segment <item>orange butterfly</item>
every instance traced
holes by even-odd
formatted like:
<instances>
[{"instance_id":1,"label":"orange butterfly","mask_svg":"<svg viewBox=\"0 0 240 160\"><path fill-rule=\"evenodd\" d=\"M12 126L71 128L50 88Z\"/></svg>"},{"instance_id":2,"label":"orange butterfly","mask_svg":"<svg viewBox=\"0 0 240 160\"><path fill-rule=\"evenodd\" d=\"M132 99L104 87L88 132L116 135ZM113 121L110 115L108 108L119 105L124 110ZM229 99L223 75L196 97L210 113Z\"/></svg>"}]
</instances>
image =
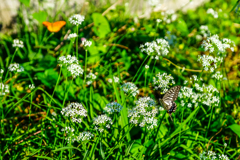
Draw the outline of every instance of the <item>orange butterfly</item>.
<instances>
[{"instance_id":1,"label":"orange butterfly","mask_svg":"<svg viewBox=\"0 0 240 160\"><path fill-rule=\"evenodd\" d=\"M57 32L67 23L64 21L58 21L53 23L45 21L42 23L42 24L47 27L47 29L51 32Z\"/></svg>"}]
</instances>

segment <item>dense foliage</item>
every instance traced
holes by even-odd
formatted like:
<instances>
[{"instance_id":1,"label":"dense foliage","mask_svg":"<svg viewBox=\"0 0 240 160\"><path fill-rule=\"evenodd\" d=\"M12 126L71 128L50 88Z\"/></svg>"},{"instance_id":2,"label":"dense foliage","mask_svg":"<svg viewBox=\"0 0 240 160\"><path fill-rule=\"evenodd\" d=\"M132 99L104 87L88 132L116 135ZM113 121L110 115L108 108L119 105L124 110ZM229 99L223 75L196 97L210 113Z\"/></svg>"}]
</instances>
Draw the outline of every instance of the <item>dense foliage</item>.
<instances>
[{"instance_id":1,"label":"dense foliage","mask_svg":"<svg viewBox=\"0 0 240 160\"><path fill-rule=\"evenodd\" d=\"M34 157L40 159L226 159L240 159L240 146L239 139L240 135L239 78L239 47L240 43L239 32L239 16L235 13L236 1L227 1L221 0L207 3L195 10L184 13L180 11L152 12L150 18L137 18L127 12L128 5L119 5L109 11L110 4L100 8L95 8L90 4L88 12L83 15L74 13L68 18L63 11L57 11L54 17L48 16L48 12L44 10L30 14L31 20L37 23L27 23L21 13L23 9L31 10L27 0L21 0L21 7L17 19L17 32L10 35L0 34L0 78L0 113L1 117L0 142L0 159L28 159ZM175 100L177 107L172 109Z\"/></svg>"}]
</instances>

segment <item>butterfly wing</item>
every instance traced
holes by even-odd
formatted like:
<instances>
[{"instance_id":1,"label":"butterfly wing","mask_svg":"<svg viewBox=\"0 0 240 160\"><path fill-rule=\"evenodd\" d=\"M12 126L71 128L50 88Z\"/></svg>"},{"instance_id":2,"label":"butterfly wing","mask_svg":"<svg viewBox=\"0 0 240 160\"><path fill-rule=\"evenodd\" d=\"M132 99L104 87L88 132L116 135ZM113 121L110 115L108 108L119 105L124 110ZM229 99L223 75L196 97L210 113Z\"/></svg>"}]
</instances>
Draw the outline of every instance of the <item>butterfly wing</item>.
<instances>
[{"instance_id":1,"label":"butterfly wing","mask_svg":"<svg viewBox=\"0 0 240 160\"><path fill-rule=\"evenodd\" d=\"M46 27L51 26L51 23L46 21L42 22L42 24Z\"/></svg>"},{"instance_id":2,"label":"butterfly wing","mask_svg":"<svg viewBox=\"0 0 240 160\"><path fill-rule=\"evenodd\" d=\"M59 21L52 23L46 21L42 23L44 24L43 25L47 27L47 29L51 32L57 32L67 23L64 21Z\"/></svg>"},{"instance_id":3,"label":"butterfly wing","mask_svg":"<svg viewBox=\"0 0 240 160\"><path fill-rule=\"evenodd\" d=\"M175 86L173 87L168 91L167 92L164 96L162 100L161 98L160 100L163 105L163 106L167 111L172 121L173 121L171 116L172 112L175 112L177 107L176 103L174 101L177 99L179 91L180 91L181 86Z\"/></svg>"},{"instance_id":4,"label":"butterfly wing","mask_svg":"<svg viewBox=\"0 0 240 160\"><path fill-rule=\"evenodd\" d=\"M179 91L180 91L181 87L182 86L176 86L172 87L169 91L166 91L168 92L164 95L163 100L166 104L167 101L175 101L177 99Z\"/></svg>"}]
</instances>

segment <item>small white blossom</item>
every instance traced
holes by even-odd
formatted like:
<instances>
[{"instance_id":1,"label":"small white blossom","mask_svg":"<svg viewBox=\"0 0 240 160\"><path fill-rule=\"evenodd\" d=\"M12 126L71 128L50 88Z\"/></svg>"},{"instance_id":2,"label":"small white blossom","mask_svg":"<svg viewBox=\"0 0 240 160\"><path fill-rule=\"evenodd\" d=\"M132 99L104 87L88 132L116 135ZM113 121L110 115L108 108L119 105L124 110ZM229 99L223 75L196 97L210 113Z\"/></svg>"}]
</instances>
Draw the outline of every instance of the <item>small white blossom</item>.
<instances>
[{"instance_id":1,"label":"small white blossom","mask_svg":"<svg viewBox=\"0 0 240 160\"><path fill-rule=\"evenodd\" d=\"M143 45L144 44L140 45L141 52L145 52L152 57L153 56L155 56L155 59L158 59L159 56L165 56L169 53L169 49L170 47L168 43L169 42L164 39L156 39L156 41L151 42L147 42Z\"/></svg>"},{"instance_id":2,"label":"small white blossom","mask_svg":"<svg viewBox=\"0 0 240 160\"><path fill-rule=\"evenodd\" d=\"M200 31L201 35L200 36L202 35L204 38L209 37L211 33L209 30L208 26L203 25L201 26L200 27ZM201 39L202 39L202 38L201 37Z\"/></svg>"},{"instance_id":3,"label":"small white blossom","mask_svg":"<svg viewBox=\"0 0 240 160\"><path fill-rule=\"evenodd\" d=\"M163 21L161 19L157 19L156 21L157 23L161 23Z\"/></svg>"},{"instance_id":4,"label":"small white blossom","mask_svg":"<svg viewBox=\"0 0 240 160\"><path fill-rule=\"evenodd\" d=\"M218 12L213 10L214 9L210 8L207 10L207 13L213 15L214 18L218 18Z\"/></svg>"},{"instance_id":5,"label":"small white blossom","mask_svg":"<svg viewBox=\"0 0 240 160\"><path fill-rule=\"evenodd\" d=\"M88 78L87 85L93 84L91 83L96 79L96 75L92 73L90 73L86 76L87 80Z\"/></svg>"},{"instance_id":6,"label":"small white blossom","mask_svg":"<svg viewBox=\"0 0 240 160\"><path fill-rule=\"evenodd\" d=\"M197 60L201 62L203 67L204 67L204 70L208 71L210 69L211 72L213 72L217 67L219 65L223 62L223 57L216 57L214 58L213 56L209 56L205 55L201 56L199 54L198 58L199 59Z\"/></svg>"},{"instance_id":7,"label":"small white blossom","mask_svg":"<svg viewBox=\"0 0 240 160\"><path fill-rule=\"evenodd\" d=\"M69 18L70 23L72 23L74 25L81 25L85 18L84 16L79 14L76 14L72 16Z\"/></svg>"},{"instance_id":8,"label":"small white blossom","mask_svg":"<svg viewBox=\"0 0 240 160\"><path fill-rule=\"evenodd\" d=\"M73 77L74 78L78 77L76 76L82 75L84 71L83 70L80 65L76 64L72 64L66 68L69 70L67 71L71 72L71 73Z\"/></svg>"},{"instance_id":9,"label":"small white blossom","mask_svg":"<svg viewBox=\"0 0 240 160\"><path fill-rule=\"evenodd\" d=\"M187 104L188 107L192 107L192 105L193 103L195 107L199 105L199 103L202 104L209 106L209 107L214 106L218 106L220 101L219 92L218 90L211 85L207 86L204 83L201 87L198 83L194 83L196 92L193 91L193 88L186 87L182 87L179 93L179 98L183 100L181 100L181 105L183 106L185 105L184 101L192 102ZM216 94L217 96L214 95Z\"/></svg>"},{"instance_id":10,"label":"small white blossom","mask_svg":"<svg viewBox=\"0 0 240 160\"><path fill-rule=\"evenodd\" d=\"M108 103L104 109L104 111L110 114L113 114L115 112L120 112L122 110L123 106L122 107L119 103L115 102L110 102L112 103Z\"/></svg>"},{"instance_id":11,"label":"small white blossom","mask_svg":"<svg viewBox=\"0 0 240 160\"><path fill-rule=\"evenodd\" d=\"M158 109L154 100L149 97L140 97L136 103L136 106L128 111L128 117L130 117L130 118L129 122L136 125L139 124L140 127L147 127L147 129L153 129L156 125L157 127L157 119Z\"/></svg>"},{"instance_id":12,"label":"small white blossom","mask_svg":"<svg viewBox=\"0 0 240 160\"><path fill-rule=\"evenodd\" d=\"M75 63L78 64L78 61L76 57L75 56L67 55L66 57L64 56L59 57L58 62L60 66L66 65L67 66L68 66Z\"/></svg>"},{"instance_id":13,"label":"small white blossom","mask_svg":"<svg viewBox=\"0 0 240 160\"><path fill-rule=\"evenodd\" d=\"M35 85L34 84L30 84L29 87L31 90L35 88Z\"/></svg>"},{"instance_id":14,"label":"small white blossom","mask_svg":"<svg viewBox=\"0 0 240 160\"><path fill-rule=\"evenodd\" d=\"M211 151L207 151L209 152L204 152L200 153L199 157L200 155L200 160L215 160L213 159L220 160L230 160L227 155L219 154L218 156L215 152Z\"/></svg>"},{"instance_id":15,"label":"small white blossom","mask_svg":"<svg viewBox=\"0 0 240 160\"><path fill-rule=\"evenodd\" d=\"M223 77L223 75L219 72L221 71L217 71L213 76L212 74L212 78L214 78L218 80L222 79Z\"/></svg>"},{"instance_id":16,"label":"small white blossom","mask_svg":"<svg viewBox=\"0 0 240 160\"><path fill-rule=\"evenodd\" d=\"M94 133L93 135L92 133L88 131L83 131L85 132L81 132L79 135L78 137L77 135L76 141L79 141L77 142L81 141L85 141L89 140L94 137Z\"/></svg>"},{"instance_id":17,"label":"small white blossom","mask_svg":"<svg viewBox=\"0 0 240 160\"><path fill-rule=\"evenodd\" d=\"M163 93L166 93L168 89L169 87L170 89L170 85L175 84L174 78L170 75L165 74L167 73L160 74L162 73L158 73L154 78L153 76L153 84L156 90L157 89L161 89L161 92L163 89Z\"/></svg>"},{"instance_id":18,"label":"small white blossom","mask_svg":"<svg viewBox=\"0 0 240 160\"><path fill-rule=\"evenodd\" d=\"M145 65L145 69L149 69L149 65Z\"/></svg>"},{"instance_id":19,"label":"small white blossom","mask_svg":"<svg viewBox=\"0 0 240 160\"><path fill-rule=\"evenodd\" d=\"M140 93L139 92L139 91L135 84L134 84L131 82L126 82L128 83L124 83L121 87L122 90L127 94L132 94L130 95L135 96Z\"/></svg>"},{"instance_id":20,"label":"small white blossom","mask_svg":"<svg viewBox=\"0 0 240 160\"><path fill-rule=\"evenodd\" d=\"M205 51L209 51L211 53L216 52L218 56L219 55L225 57L226 55L226 49L228 49L228 48L232 50L233 51L234 51L235 43L229 39L225 38L224 38L221 40L218 35L214 35L212 36L207 38L207 40L204 40L202 44L202 48L203 47Z\"/></svg>"},{"instance_id":21,"label":"small white blossom","mask_svg":"<svg viewBox=\"0 0 240 160\"><path fill-rule=\"evenodd\" d=\"M23 43L24 42L18 39L14 39L13 42L12 46L15 47L19 48L17 47L22 48L24 47Z\"/></svg>"},{"instance_id":22,"label":"small white blossom","mask_svg":"<svg viewBox=\"0 0 240 160\"><path fill-rule=\"evenodd\" d=\"M9 86L6 84L0 83L0 96L4 96L5 94L11 92L9 90Z\"/></svg>"},{"instance_id":23,"label":"small white blossom","mask_svg":"<svg viewBox=\"0 0 240 160\"><path fill-rule=\"evenodd\" d=\"M72 33L70 34L69 34L67 39L73 39L77 37L77 34L76 33Z\"/></svg>"},{"instance_id":24,"label":"small white blossom","mask_svg":"<svg viewBox=\"0 0 240 160\"><path fill-rule=\"evenodd\" d=\"M81 123L83 118L83 117L87 117L87 112L86 110L81 103L73 103L75 102L71 103L66 107L62 109L61 114L65 116L66 117L71 117L72 121L72 122L76 122Z\"/></svg>"},{"instance_id":25,"label":"small white blossom","mask_svg":"<svg viewBox=\"0 0 240 160\"><path fill-rule=\"evenodd\" d=\"M19 72L23 72L24 70L24 68L17 63L12 63L14 64L10 64L8 68L10 70L8 71L15 72L13 71Z\"/></svg>"},{"instance_id":26,"label":"small white blossom","mask_svg":"<svg viewBox=\"0 0 240 160\"><path fill-rule=\"evenodd\" d=\"M82 42L83 46L86 47L88 46L89 48L92 44L92 41L89 41L85 39L83 39Z\"/></svg>"},{"instance_id":27,"label":"small white blossom","mask_svg":"<svg viewBox=\"0 0 240 160\"><path fill-rule=\"evenodd\" d=\"M114 76L113 77L115 83L119 83L119 78ZM112 83L112 78L108 79L108 82L111 83Z\"/></svg>"},{"instance_id":28,"label":"small white blossom","mask_svg":"<svg viewBox=\"0 0 240 160\"><path fill-rule=\"evenodd\" d=\"M93 123L95 126L94 128L100 132L102 132L106 129L104 128L108 128L108 130L113 123L111 118L106 115L100 115L98 116L97 117L93 119Z\"/></svg>"}]
</instances>

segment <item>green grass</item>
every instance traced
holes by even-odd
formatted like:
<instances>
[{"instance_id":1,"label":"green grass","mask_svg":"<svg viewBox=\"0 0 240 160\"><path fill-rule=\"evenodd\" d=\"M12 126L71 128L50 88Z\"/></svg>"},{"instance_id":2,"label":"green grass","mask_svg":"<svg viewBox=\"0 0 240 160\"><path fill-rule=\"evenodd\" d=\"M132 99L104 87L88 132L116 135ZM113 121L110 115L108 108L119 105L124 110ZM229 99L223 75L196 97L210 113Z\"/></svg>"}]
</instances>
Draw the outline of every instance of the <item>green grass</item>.
<instances>
[{"instance_id":1,"label":"green grass","mask_svg":"<svg viewBox=\"0 0 240 160\"><path fill-rule=\"evenodd\" d=\"M178 11L176 20L167 24L160 12L152 12L150 19L138 19L137 23L125 10L124 6L117 6L116 9L105 12L110 6L99 8L90 5L84 21L78 26L71 24L68 18L59 10L55 17L49 17L45 11L40 11L33 14L33 18L38 21L39 25L26 25L20 12L17 17L18 29L16 34L8 35L0 34L0 66L2 70L1 76L0 91L6 94L0 96L1 127L0 132L0 159L125 159L203 159L208 151L208 160L214 152L218 156L224 154L230 159L236 159L240 156L239 136L240 138L239 77L238 53L239 47L239 16L232 9L237 2L220 0L206 4L195 11L189 11L185 13ZM181 90L176 101L177 106L176 112L172 114L172 122L167 111L160 107L159 99L166 93L165 88L169 89L180 84ZM236 45L233 51L227 48L220 55L217 51L220 46L216 46L213 52L204 50L203 44L209 37L217 34L220 40L227 38L233 41ZM66 24L58 33L51 33L41 23L46 20L53 21L65 20ZM151 52L142 50L141 46L148 42L156 42L158 39L166 39L169 45ZM198 57L204 55L223 59L222 63L210 61L207 71ZM76 115L66 116L69 110L64 109L74 102L81 104L79 109L83 115ZM25 69L21 72L12 71L7 67L16 62ZM82 134L90 131L91 136L83 141L73 139ZM74 62L63 63L60 57L77 56ZM14 38L23 41L24 47L12 47ZM217 20L206 11L211 7L219 13ZM205 38L200 28L203 24L209 27L209 34ZM104 114L111 118L101 124L96 118ZM106 110L106 106L112 107L111 102L118 102L112 112ZM93 43L89 46L83 46L82 37ZM77 33L77 37L69 40L65 36L71 33ZM21 6L20 11L28 8L25 1ZM218 71L223 76L218 79L213 77ZM145 112L141 112L141 104L147 105ZM162 54L166 52L164 48L170 51L165 55L156 55L159 50ZM140 117L132 117L131 112L137 112ZM130 83L135 90L124 88ZM34 84L35 88L30 88L29 84ZM81 67L74 70L68 67ZM73 134L67 127L74 129ZM216 64L214 71L209 71ZM92 72L96 77L89 76ZM163 22L156 22L160 18ZM158 59L151 59L152 55ZM68 70L75 71L75 75ZM148 101L142 97L149 97ZM77 118L79 123L72 119ZM133 124L135 119L138 125ZM200 34L203 39L198 39ZM10 88L5 88L6 84Z\"/></svg>"}]
</instances>

